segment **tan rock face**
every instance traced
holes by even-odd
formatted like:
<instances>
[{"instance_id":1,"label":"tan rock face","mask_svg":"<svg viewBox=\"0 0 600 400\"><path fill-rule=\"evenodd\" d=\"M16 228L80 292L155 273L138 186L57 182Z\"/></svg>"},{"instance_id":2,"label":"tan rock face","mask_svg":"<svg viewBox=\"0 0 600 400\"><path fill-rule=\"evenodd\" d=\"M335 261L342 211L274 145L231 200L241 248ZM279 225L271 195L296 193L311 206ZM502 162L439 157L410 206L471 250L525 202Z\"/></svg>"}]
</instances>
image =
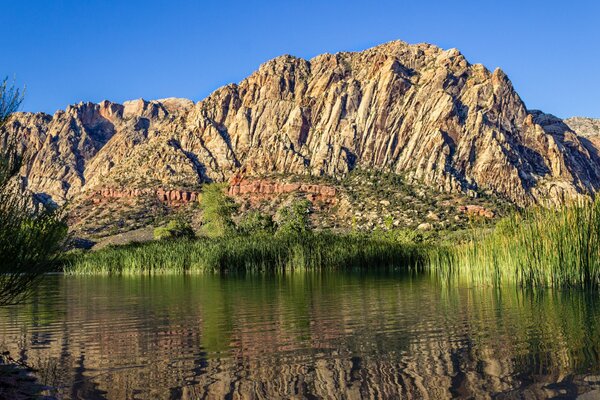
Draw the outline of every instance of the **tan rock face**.
<instances>
[{"instance_id":1,"label":"tan rock face","mask_svg":"<svg viewBox=\"0 0 600 400\"><path fill-rule=\"evenodd\" d=\"M600 137L600 119L589 118L581 117L572 117L563 121L572 130L582 137L591 138Z\"/></svg>"},{"instance_id":2,"label":"tan rock face","mask_svg":"<svg viewBox=\"0 0 600 400\"><path fill-rule=\"evenodd\" d=\"M545 113L529 113L502 70L491 72L480 65L470 65L456 49L446 50L427 44L409 45L402 42L391 42L362 52L319 55L309 61L285 55L268 62L242 82L222 87L197 104L181 99L151 101L137 100L120 105L109 102L77 104L53 115L20 113L4 129L2 136L10 135L19 137L29 158L22 172L31 191L49 194L57 202L78 196L85 191L100 187L124 187L139 189L163 187L190 191L206 181L224 181L241 172L248 177L278 173L340 177L357 167L392 171L426 183L442 191L457 192L485 191L508 199L520 205L549 202L554 203L594 193L600 186L600 167L592 149L565 124L562 130Z\"/></svg>"},{"instance_id":3,"label":"tan rock face","mask_svg":"<svg viewBox=\"0 0 600 400\"><path fill-rule=\"evenodd\" d=\"M564 122L572 131L576 132L583 144L589 149L592 156L599 160L600 160L600 119L587 118L581 117L575 117L564 120Z\"/></svg>"}]
</instances>

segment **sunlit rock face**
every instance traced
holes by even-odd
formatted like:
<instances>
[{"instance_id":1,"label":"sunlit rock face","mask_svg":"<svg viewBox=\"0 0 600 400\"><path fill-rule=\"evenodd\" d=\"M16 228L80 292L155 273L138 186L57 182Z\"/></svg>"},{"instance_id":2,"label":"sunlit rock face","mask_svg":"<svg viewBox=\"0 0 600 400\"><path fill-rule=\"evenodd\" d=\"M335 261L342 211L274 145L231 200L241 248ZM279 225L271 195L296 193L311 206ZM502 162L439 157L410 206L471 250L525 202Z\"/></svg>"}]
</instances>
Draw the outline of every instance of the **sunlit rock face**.
<instances>
[{"instance_id":1,"label":"sunlit rock face","mask_svg":"<svg viewBox=\"0 0 600 400\"><path fill-rule=\"evenodd\" d=\"M574 117L564 120L564 122L572 131L576 132L583 144L589 148L592 155L598 159L599 159L600 141L600 119L587 118L581 117Z\"/></svg>"},{"instance_id":2,"label":"sunlit rock face","mask_svg":"<svg viewBox=\"0 0 600 400\"><path fill-rule=\"evenodd\" d=\"M595 138L600 137L600 119L589 118L581 117L572 117L563 121L571 130L575 131L579 135L583 137L590 138Z\"/></svg>"},{"instance_id":3,"label":"sunlit rock face","mask_svg":"<svg viewBox=\"0 0 600 400\"><path fill-rule=\"evenodd\" d=\"M250 176L285 174L341 177L356 167L392 171L447 192L487 192L507 199L517 204L554 203L593 194L600 186L600 169L593 146L580 137L566 123L558 126L552 118L540 112L529 112L504 73L499 68L492 73L480 64L471 65L457 49L444 50L429 44L410 45L396 40L361 52L326 54L307 60L285 55L267 62L241 83L224 86L196 104L184 99L136 100L121 105L105 101L98 104L86 103L70 106L54 115L19 113L4 129L3 135L17 136L30 156L22 172L30 190L51 196L57 202L73 198L88 190L106 187L192 189L204 182L229 180L235 173Z\"/></svg>"}]
</instances>

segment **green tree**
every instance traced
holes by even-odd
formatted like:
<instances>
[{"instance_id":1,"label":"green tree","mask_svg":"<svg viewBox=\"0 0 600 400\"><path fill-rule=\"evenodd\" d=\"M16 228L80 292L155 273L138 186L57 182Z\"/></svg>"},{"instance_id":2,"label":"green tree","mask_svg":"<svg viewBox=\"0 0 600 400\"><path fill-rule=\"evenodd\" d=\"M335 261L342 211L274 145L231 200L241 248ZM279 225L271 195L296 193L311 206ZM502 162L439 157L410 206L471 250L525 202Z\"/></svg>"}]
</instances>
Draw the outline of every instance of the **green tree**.
<instances>
[{"instance_id":1,"label":"green tree","mask_svg":"<svg viewBox=\"0 0 600 400\"><path fill-rule=\"evenodd\" d=\"M277 227L278 225L277 234L280 235L295 235L309 233L311 230L310 218L309 218L311 211L311 203L307 200L298 200L289 205L283 205L279 208L278 212Z\"/></svg>"},{"instance_id":2,"label":"green tree","mask_svg":"<svg viewBox=\"0 0 600 400\"><path fill-rule=\"evenodd\" d=\"M241 233L246 234L269 233L273 233L275 228L274 222L272 216L269 214L263 213L257 210L252 210L243 216L238 225L238 229Z\"/></svg>"},{"instance_id":3,"label":"green tree","mask_svg":"<svg viewBox=\"0 0 600 400\"><path fill-rule=\"evenodd\" d=\"M171 239L180 238L186 238L191 239L195 238L195 233L192 227L185 220L181 219L170 220L166 226L158 227L154 229L153 234L155 240Z\"/></svg>"},{"instance_id":4,"label":"green tree","mask_svg":"<svg viewBox=\"0 0 600 400\"><path fill-rule=\"evenodd\" d=\"M22 154L17 138L11 137L3 128L13 113L18 110L23 97L21 91L10 85L6 79L0 84L0 280L0 306L16 303L24 299L37 282L39 277L53 269L55 259L61 248L67 233L67 226L64 218L58 211L41 206L37 211L33 208L29 199L20 192L18 174L23 161Z\"/></svg>"},{"instance_id":5,"label":"green tree","mask_svg":"<svg viewBox=\"0 0 600 400\"><path fill-rule=\"evenodd\" d=\"M201 201L200 201L203 217L202 233L206 236L211 237L223 237L235 233L235 225L233 221L233 215L237 210L237 205L230 197L226 195L225 191L227 187L226 184L218 183L220 184L208 184L203 187Z\"/></svg>"}]
</instances>

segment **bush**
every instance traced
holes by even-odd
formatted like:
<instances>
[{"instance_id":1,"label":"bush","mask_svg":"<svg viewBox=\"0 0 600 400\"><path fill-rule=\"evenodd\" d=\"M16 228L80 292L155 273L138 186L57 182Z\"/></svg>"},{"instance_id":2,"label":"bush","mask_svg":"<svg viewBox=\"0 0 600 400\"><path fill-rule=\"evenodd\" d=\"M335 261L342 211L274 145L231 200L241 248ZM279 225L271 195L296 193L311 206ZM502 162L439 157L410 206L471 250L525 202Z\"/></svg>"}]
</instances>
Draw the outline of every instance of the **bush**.
<instances>
[{"instance_id":1,"label":"bush","mask_svg":"<svg viewBox=\"0 0 600 400\"><path fill-rule=\"evenodd\" d=\"M251 211L243 216L238 225L238 231L243 234L273 233L275 229L275 225L272 216L268 214L263 213L259 211Z\"/></svg>"},{"instance_id":2,"label":"bush","mask_svg":"<svg viewBox=\"0 0 600 400\"><path fill-rule=\"evenodd\" d=\"M311 203L307 200L301 200L295 202L290 205L282 205L278 211L277 232L278 235L297 235L310 232L311 228L309 216L311 211Z\"/></svg>"},{"instance_id":3,"label":"bush","mask_svg":"<svg viewBox=\"0 0 600 400\"><path fill-rule=\"evenodd\" d=\"M427 231L424 232L411 229L394 228L389 230L375 230L372 235L381 239L390 241L398 243L414 244L425 243L432 243L435 232Z\"/></svg>"},{"instance_id":4,"label":"bush","mask_svg":"<svg viewBox=\"0 0 600 400\"><path fill-rule=\"evenodd\" d=\"M154 239L159 240L181 238L189 238L191 239L195 237L195 232L188 223L182 220L171 220L166 226L162 227L158 227L154 229Z\"/></svg>"}]
</instances>

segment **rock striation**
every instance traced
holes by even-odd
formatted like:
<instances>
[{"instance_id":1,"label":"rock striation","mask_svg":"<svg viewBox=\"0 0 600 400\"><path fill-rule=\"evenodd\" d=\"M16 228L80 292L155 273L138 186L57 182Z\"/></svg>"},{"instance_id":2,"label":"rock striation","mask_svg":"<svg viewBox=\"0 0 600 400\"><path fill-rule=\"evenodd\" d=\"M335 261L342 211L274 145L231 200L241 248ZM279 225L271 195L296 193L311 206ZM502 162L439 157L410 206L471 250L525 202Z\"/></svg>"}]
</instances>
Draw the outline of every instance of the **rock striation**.
<instances>
[{"instance_id":1,"label":"rock striation","mask_svg":"<svg viewBox=\"0 0 600 400\"><path fill-rule=\"evenodd\" d=\"M59 203L105 187L126 187L133 189L166 188L192 192L205 182L226 181L236 175L258 178L275 174L342 177L355 168L381 170L396 173L446 192L487 193L507 199L519 205L560 202L594 194L600 186L600 166L594 144L578 135L566 123L540 112L529 112L502 69L491 72L480 64L470 64L457 49L444 50L429 44L410 45L396 40L361 52L327 53L308 60L286 55L267 62L242 82L221 87L197 104L185 99L137 100L118 104L103 100L100 104L80 103L52 115L19 113L3 128L0 139L18 138L27 157L21 173L28 189L46 196Z\"/></svg>"}]
</instances>

